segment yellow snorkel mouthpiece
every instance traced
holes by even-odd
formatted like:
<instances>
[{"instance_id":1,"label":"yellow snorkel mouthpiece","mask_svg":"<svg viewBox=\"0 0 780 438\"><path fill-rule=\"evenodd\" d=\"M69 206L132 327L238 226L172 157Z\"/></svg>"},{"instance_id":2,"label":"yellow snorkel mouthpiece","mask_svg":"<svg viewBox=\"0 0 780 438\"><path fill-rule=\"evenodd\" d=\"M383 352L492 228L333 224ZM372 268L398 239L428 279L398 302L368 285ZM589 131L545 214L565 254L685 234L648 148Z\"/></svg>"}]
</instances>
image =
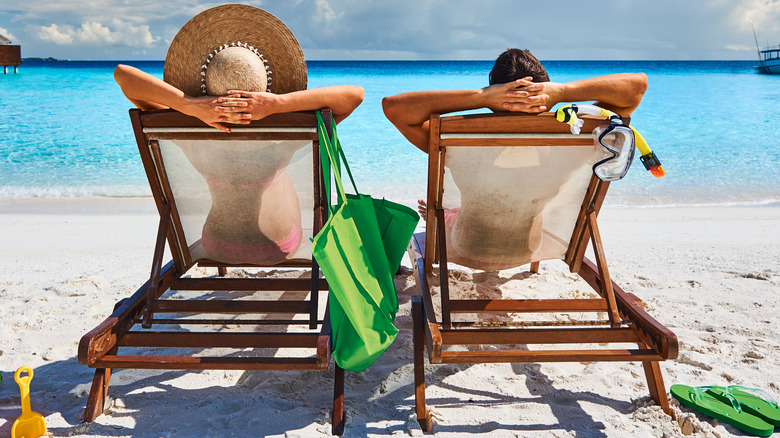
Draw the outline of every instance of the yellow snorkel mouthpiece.
<instances>
[{"instance_id":1,"label":"yellow snorkel mouthpiece","mask_svg":"<svg viewBox=\"0 0 780 438\"><path fill-rule=\"evenodd\" d=\"M641 154L640 159L646 169L650 171L656 178L660 178L664 176L665 172L659 160L649 147L643 136L632 126L630 126L635 135L635 145Z\"/></svg>"},{"instance_id":2,"label":"yellow snorkel mouthpiece","mask_svg":"<svg viewBox=\"0 0 780 438\"><path fill-rule=\"evenodd\" d=\"M555 114L556 118L559 122L570 124L572 134L579 134L584 121L578 118L578 114L582 114L595 115L609 118L615 114L609 111L593 105L587 105L569 104L558 109Z\"/></svg>"}]
</instances>

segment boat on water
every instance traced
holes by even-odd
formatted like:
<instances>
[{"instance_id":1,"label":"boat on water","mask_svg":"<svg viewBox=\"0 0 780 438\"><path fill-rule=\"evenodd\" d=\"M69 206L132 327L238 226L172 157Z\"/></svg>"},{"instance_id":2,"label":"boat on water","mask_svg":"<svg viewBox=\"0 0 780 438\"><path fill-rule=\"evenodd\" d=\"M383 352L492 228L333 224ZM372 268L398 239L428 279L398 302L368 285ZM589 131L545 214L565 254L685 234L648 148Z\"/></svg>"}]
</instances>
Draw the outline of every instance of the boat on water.
<instances>
[{"instance_id":1,"label":"boat on water","mask_svg":"<svg viewBox=\"0 0 780 438\"><path fill-rule=\"evenodd\" d=\"M756 43L756 47L758 54L759 65L755 67L759 73L770 74L780 74L780 45L772 47L767 47L762 50L759 47L757 38L751 20L751 26L753 29L754 38Z\"/></svg>"},{"instance_id":2,"label":"boat on water","mask_svg":"<svg viewBox=\"0 0 780 438\"><path fill-rule=\"evenodd\" d=\"M756 67L759 73L770 74L780 74L780 45L778 46L768 47L763 50L759 50L759 65Z\"/></svg>"}]
</instances>

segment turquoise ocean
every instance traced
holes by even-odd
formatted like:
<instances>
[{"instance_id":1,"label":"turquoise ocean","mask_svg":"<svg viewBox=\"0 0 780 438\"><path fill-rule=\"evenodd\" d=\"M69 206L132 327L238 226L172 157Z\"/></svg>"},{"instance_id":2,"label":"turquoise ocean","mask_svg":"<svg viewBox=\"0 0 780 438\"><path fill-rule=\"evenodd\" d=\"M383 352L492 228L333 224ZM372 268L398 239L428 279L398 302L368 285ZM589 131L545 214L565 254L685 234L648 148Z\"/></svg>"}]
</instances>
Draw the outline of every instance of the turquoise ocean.
<instances>
[{"instance_id":1,"label":"turquoise ocean","mask_svg":"<svg viewBox=\"0 0 780 438\"><path fill-rule=\"evenodd\" d=\"M664 165L668 176L661 179L653 178L636 159L626 179L613 183L608 203L615 206L767 205L780 202L780 76L758 75L750 61L546 61L552 81L562 82L618 72L645 72L650 84L641 106L632 117L632 124L643 134ZM113 69L117 62L93 61L24 62L17 74L0 75L0 198L109 196L114 197L150 196L126 111L131 107L113 80ZM486 85L491 61L313 61L308 63L309 87L343 84L358 84L366 89L365 101L338 129L361 191L411 204L425 193L426 156L407 142L382 115L381 102L383 96L414 90L476 88ZM157 76L162 77L163 62L125 62Z\"/></svg>"}]
</instances>

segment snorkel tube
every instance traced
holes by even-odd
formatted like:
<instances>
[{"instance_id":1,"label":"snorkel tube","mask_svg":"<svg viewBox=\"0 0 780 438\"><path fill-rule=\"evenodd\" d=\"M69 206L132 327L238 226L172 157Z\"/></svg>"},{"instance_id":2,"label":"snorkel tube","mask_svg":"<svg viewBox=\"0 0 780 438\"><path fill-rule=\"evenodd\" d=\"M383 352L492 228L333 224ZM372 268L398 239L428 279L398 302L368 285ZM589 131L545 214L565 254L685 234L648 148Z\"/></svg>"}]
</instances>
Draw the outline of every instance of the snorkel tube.
<instances>
[{"instance_id":1,"label":"snorkel tube","mask_svg":"<svg viewBox=\"0 0 780 438\"><path fill-rule=\"evenodd\" d=\"M569 124L572 134L579 134L584 123L584 121L578 118L578 115L593 115L610 118L610 123L618 123L621 117L612 112L593 105L586 105L570 104L562 107L557 110L555 114L558 121ZM663 177L665 172L658 158L652 151L643 137L632 125L628 127L633 131L635 138L635 144L641 155L640 159L646 169L648 170L657 178Z\"/></svg>"}]
</instances>

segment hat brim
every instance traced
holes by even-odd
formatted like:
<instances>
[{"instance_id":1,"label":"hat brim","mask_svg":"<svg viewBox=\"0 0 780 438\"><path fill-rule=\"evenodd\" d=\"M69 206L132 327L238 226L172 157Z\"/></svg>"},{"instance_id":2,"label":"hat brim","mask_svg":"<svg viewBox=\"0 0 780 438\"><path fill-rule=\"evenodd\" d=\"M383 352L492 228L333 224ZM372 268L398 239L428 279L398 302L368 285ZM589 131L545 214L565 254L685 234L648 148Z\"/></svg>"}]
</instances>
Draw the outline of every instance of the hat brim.
<instances>
[{"instance_id":1,"label":"hat brim","mask_svg":"<svg viewBox=\"0 0 780 438\"><path fill-rule=\"evenodd\" d=\"M202 12L187 22L173 39L166 57L163 76L164 81L183 91L186 95L195 96L202 95L201 86L201 70L209 55L222 45L240 42L257 47L271 70L272 83L270 91L276 94L281 94L306 89L307 85L307 72L305 59L299 43L287 26L275 16L261 9L248 5L230 4L212 8Z\"/></svg>"}]
</instances>

